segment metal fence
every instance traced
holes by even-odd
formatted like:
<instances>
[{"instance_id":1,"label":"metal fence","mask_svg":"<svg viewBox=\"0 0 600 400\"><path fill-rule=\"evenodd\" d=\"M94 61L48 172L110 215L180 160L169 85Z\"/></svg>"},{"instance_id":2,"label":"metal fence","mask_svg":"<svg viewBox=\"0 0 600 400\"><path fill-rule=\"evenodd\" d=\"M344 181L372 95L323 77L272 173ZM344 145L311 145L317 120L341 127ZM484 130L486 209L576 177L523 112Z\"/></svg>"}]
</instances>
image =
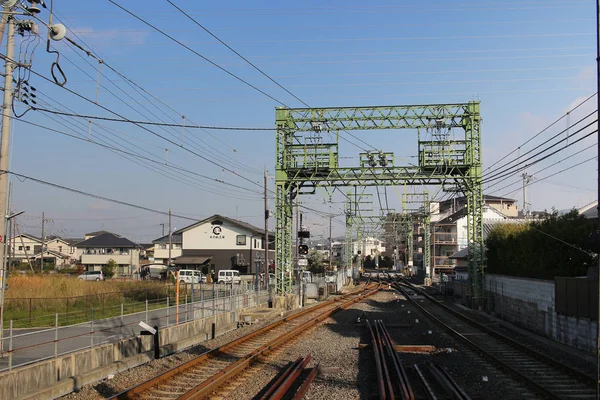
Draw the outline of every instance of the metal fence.
<instances>
[{"instance_id":1,"label":"metal fence","mask_svg":"<svg viewBox=\"0 0 600 400\"><path fill-rule=\"evenodd\" d=\"M170 297L144 300L142 309L129 310L125 304L120 304L117 316L106 318L97 318L99 310L93 307L84 312L90 316L89 321L67 325L61 325L61 317L58 312L52 316L54 320L49 328L17 329L13 320L8 321L7 327L4 331L1 345L0 372L46 359L53 358L72 352L119 340L139 334L139 322L144 321L150 325L163 328L248 307L253 307L270 299L270 289L264 287L257 291L254 285L210 284L202 284L187 292L183 290L180 294L178 306Z\"/></svg>"},{"instance_id":2,"label":"metal fence","mask_svg":"<svg viewBox=\"0 0 600 400\"><path fill-rule=\"evenodd\" d=\"M598 281L594 279L563 277L555 277L555 312L559 314L588 319L594 321L598 321Z\"/></svg>"}]
</instances>

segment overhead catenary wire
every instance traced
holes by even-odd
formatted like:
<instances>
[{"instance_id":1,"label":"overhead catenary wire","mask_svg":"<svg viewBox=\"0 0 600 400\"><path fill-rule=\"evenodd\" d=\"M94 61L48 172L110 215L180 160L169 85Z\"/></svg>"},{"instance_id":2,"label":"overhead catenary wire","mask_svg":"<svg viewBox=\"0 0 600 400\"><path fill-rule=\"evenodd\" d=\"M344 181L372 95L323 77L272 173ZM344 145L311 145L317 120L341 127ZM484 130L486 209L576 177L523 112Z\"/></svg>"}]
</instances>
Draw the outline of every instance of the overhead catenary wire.
<instances>
[{"instance_id":1,"label":"overhead catenary wire","mask_svg":"<svg viewBox=\"0 0 600 400\"><path fill-rule=\"evenodd\" d=\"M532 185L543 181L572 169L584 164L590 161L597 159L597 155L587 159L569 167L563 169L550 175L534 180L529 183L524 186L528 187ZM503 195L500 197L505 197L510 195L523 189L521 188L514 190Z\"/></svg>"},{"instance_id":2,"label":"overhead catenary wire","mask_svg":"<svg viewBox=\"0 0 600 400\"><path fill-rule=\"evenodd\" d=\"M593 144L558 161L550 165L530 174L534 176L548 169L565 161L594 147L597 145L597 142ZM507 188L516 184L522 184L522 180L517 180L517 181L494 190L494 192L499 192ZM499 181L487 187L486 190L490 190L489 189L503 181Z\"/></svg>"},{"instance_id":3,"label":"overhead catenary wire","mask_svg":"<svg viewBox=\"0 0 600 400\"><path fill-rule=\"evenodd\" d=\"M483 172L488 170L504 160L516 152L542 134L551 128L574 111L586 103L598 94L598 92L596 92L585 99L572 108L560 117L555 120L536 134L519 146L486 168Z\"/></svg>"},{"instance_id":4,"label":"overhead catenary wire","mask_svg":"<svg viewBox=\"0 0 600 400\"><path fill-rule=\"evenodd\" d=\"M574 124L551 137L536 147L530 150L497 168L496 170L491 173L484 176L483 181L484 184L504 177L515 173L523 169L522 164L551 149L561 143L568 140L579 133L588 128L595 123L597 119L578 129L568 136L539 151L533 155L523 160L522 157L537 150L542 146L550 142L556 138L593 115L597 111L594 111L579 120ZM579 141L579 138L577 141L569 143L557 151L550 154L552 155L560 151L561 151ZM535 163L547 158L549 157L547 155L540 160L536 160ZM519 163L511 166L516 160ZM583 136L588 138L589 135ZM512 169L517 168L516 171Z\"/></svg>"},{"instance_id":5,"label":"overhead catenary wire","mask_svg":"<svg viewBox=\"0 0 600 400\"><path fill-rule=\"evenodd\" d=\"M237 188L260 195L260 192L227 182L221 179L214 178L185 169L174 163L168 163L151 159L142 155L134 150L130 150L129 154L135 157L142 158L152 162L160 167L167 168L181 172L181 171L209 180L212 184L216 181L225 185ZM228 196L233 195L230 193L222 193L216 192L214 188L199 187L196 183L192 182L193 185L203 190L216 194ZM118 135L114 136L137 149L136 145ZM155 168L135 162L137 164L145 168L158 172ZM82 130L88 128L82 122L78 121ZM121 150L110 145L106 148L111 148L115 151L119 151ZM103 130L110 134L113 132L103 127L99 126ZM83 138L84 141L93 143L89 137L87 139ZM79 132L78 128L72 129L75 133ZM246 199L250 200L256 200L260 197ZM52 130L58 133L66 133L56 130ZM238 194L234 194L237 198L241 198ZM110 141L110 139L103 135L102 136ZM97 136L98 132L93 130ZM149 152L148 153L157 157L157 156ZM159 174L164 176L164 172ZM38 93L44 95L41 91ZM68 124L70 122L65 119ZM54 107L49 104L48 106ZM45 115L49 117L51 115ZM59 116L61 118L65 117Z\"/></svg>"},{"instance_id":6,"label":"overhead catenary wire","mask_svg":"<svg viewBox=\"0 0 600 400\"><path fill-rule=\"evenodd\" d=\"M104 59L100 60L98 55L97 49L95 52L83 50L89 55L95 58L114 73L122 79L132 88L139 93L142 97L156 108L156 110L172 120L173 120L165 111L165 107L178 115L178 116L187 120L193 125L197 125L188 117L187 118L164 101L151 93L134 81L113 67ZM205 129L204 132L216 141L229 148L234 152L259 167L262 167L255 161L246 156L243 152L240 152ZM91 48L75 31L71 31L71 33L87 46ZM157 103L164 107L158 106ZM115 84L112 80L111 83ZM247 170L250 167L246 167Z\"/></svg>"},{"instance_id":7,"label":"overhead catenary wire","mask_svg":"<svg viewBox=\"0 0 600 400\"><path fill-rule=\"evenodd\" d=\"M123 149L89 140L84 137L70 134L59 130L21 119L16 119L16 121L41 128L46 130L66 136L104 148L122 153L134 157L159 165L168 167L186 172L203 178L211 181L254 193L259 194L261 193L250 189L226 182L222 180L203 175L193 171L187 170L176 165L170 164L165 165L165 163L151 158L124 150ZM208 188L202 187L203 190L213 194L223 195L225 194L213 191ZM258 197L256 198L246 198L249 200L261 199Z\"/></svg>"},{"instance_id":8,"label":"overhead catenary wire","mask_svg":"<svg viewBox=\"0 0 600 400\"><path fill-rule=\"evenodd\" d=\"M247 81L204 56L185 44L137 15L131 11L123 7L113 0L108 0L113 4L133 17L144 24L150 27L157 32L168 38L187 50L201 58L241 82L280 104L289 108L285 103L275 98ZM352 134L346 131L344 132L371 148L377 150L375 147L370 145L363 140ZM367 150L364 149L347 139L340 136L340 137L365 151ZM305 104L307 103L301 102Z\"/></svg>"},{"instance_id":9,"label":"overhead catenary wire","mask_svg":"<svg viewBox=\"0 0 600 400\"><path fill-rule=\"evenodd\" d=\"M194 155L208 162L221 168L225 171L229 172L257 186L262 187L260 183L254 181L226 167L221 164L190 149L154 131L153 131L142 125L133 123L133 124L150 133ZM122 119L127 119L122 115L68 88L67 87L58 85L57 83L34 70L30 69L32 73L41 78L92 104ZM11 59L5 55L0 54L0 58L1 58L7 61L16 62L15 60Z\"/></svg>"},{"instance_id":10,"label":"overhead catenary wire","mask_svg":"<svg viewBox=\"0 0 600 400\"><path fill-rule=\"evenodd\" d=\"M132 96L117 85L108 77L99 71L102 76L123 93L151 115L155 115L151 111ZM137 107L133 107L129 102L124 100L109 89L105 85L101 84L98 86L100 86L128 107L130 108L143 117L148 118L148 116L143 114ZM242 164L231 160L227 162L223 161L223 162L239 170L252 173L256 173L260 171L249 169ZM74 65L91 79L91 76L75 63L67 57L63 55L65 59ZM185 142L199 152L205 151L194 143L187 143L188 137ZM163 126L160 128L166 133L176 138L176 135L168 130ZM225 156L225 160L227 156L207 143L203 141L206 146L210 147L215 151ZM90 65L89 61L82 56L77 51L77 55ZM178 125L173 126L181 127L181 123ZM184 143L182 139L182 146Z\"/></svg>"}]
</instances>

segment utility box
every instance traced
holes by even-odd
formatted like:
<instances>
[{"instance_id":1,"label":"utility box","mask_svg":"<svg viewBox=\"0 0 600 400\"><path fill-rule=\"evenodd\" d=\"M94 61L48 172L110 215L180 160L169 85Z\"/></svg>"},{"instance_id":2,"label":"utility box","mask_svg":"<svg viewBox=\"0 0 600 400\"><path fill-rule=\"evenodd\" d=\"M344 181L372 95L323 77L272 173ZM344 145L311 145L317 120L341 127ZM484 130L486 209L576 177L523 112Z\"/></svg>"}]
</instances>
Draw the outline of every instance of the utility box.
<instances>
[{"instance_id":1,"label":"utility box","mask_svg":"<svg viewBox=\"0 0 600 400\"><path fill-rule=\"evenodd\" d=\"M318 299L319 295L318 284L316 283L310 282L305 284L305 297L308 299Z\"/></svg>"}]
</instances>

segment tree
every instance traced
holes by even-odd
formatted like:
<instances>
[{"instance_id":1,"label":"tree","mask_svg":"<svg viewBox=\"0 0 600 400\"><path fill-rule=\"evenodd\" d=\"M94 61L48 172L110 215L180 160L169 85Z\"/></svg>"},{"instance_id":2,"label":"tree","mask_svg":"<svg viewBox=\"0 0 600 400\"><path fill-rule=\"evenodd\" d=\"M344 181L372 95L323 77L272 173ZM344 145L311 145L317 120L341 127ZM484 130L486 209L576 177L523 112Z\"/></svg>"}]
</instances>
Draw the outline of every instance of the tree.
<instances>
[{"instance_id":1,"label":"tree","mask_svg":"<svg viewBox=\"0 0 600 400\"><path fill-rule=\"evenodd\" d=\"M316 273L321 272L323 272L323 260L324 258L322 253L316 250L311 250L308 255L307 258L309 266L309 270L310 270Z\"/></svg>"},{"instance_id":2,"label":"tree","mask_svg":"<svg viewBox=\"0 0 600 400\"><path fill-rule=\"evenodd\" d=\"M118 264L112 259L110 259L102 268L103 275L107 278L112 278L115 274Z\"/></svg>"}]
</instances>

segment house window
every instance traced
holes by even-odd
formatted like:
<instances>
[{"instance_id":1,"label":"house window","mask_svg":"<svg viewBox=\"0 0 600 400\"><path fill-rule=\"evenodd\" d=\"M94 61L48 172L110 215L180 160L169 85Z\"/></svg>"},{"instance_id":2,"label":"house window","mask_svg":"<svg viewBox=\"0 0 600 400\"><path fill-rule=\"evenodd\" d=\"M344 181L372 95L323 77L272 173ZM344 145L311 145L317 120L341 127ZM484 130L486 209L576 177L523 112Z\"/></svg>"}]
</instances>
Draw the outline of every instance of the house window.
<instances>
[{"instance_id":1,"label":"house window","mask_svg":"<svg viewBox=\"0 0 600 400\"><path fill-rule=\"evenodd\" d=\"M237 235L236 238L236 244L239 245L246 245L246 235Z\"/></svg>"},{"instance_id":2,"label":"house window","mask_svg":"<svg viewBox=\"0 0 600 400\"><path fill-rule=\"evenodd\" d=\"M26 250L29 251L30 251L30 246L26 246Z\"/></svg>"},{"instance_id":3,"label":"house window","mask_svg":"<svg viewBox=\"0 0 600 400\"><path fill-rule=\"evenodd\" d=\"M258 243L256 239L254 239L254 248L257 249L258 247Z\"/></svg>"},{"instance_id":4,"label":"house window","mask_svg":"<svg viewBox=\"0 0 600 400\"><path fill-rule=\"evenodd\" d=\"M18 248L20 252L21 251L23 250L23 246L19 246Z\"/></svg>"},{"instance_id":5,"label":"house window","mask_svg":"<svg viewBox=\"0 0 600 400\"><path fill-rule=\"evenodd\" d=\"M58 246L59 253L60 251L62 254L62 246Z\"/></svg>"}]
</instances>

